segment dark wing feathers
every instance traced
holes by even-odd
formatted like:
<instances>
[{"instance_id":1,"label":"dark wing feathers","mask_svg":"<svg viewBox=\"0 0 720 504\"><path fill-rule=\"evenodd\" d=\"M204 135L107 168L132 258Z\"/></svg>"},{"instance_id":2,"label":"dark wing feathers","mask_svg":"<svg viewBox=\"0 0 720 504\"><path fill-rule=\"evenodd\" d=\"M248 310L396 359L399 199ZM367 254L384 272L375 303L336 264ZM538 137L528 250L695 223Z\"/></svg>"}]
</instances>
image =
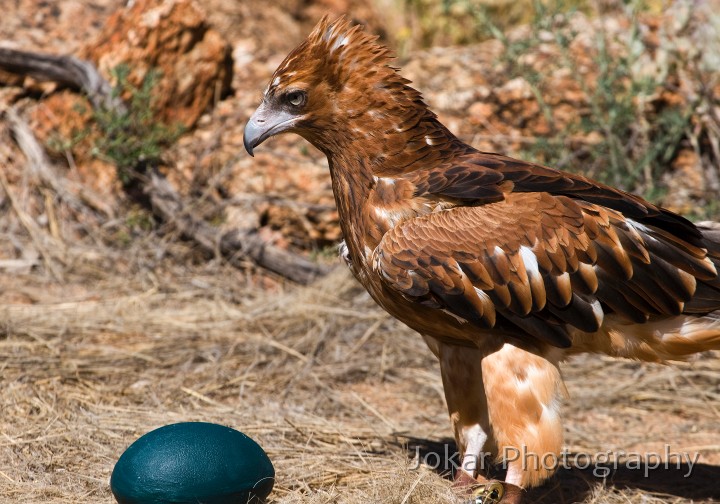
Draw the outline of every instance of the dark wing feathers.
<instances>
[{"instance_id":1,"label":"dark wing feathers","mask_svg":"<svg viewBox=\"0 0 720 504\"><path fill-rule=\"evenodd\" d=\"M431 169L421 169L401 175L417 185L416 196L428 195L462 201L472 204L484 204L501 200L504 192L548 192L555 195L563 195L617 211L630 218L665 231L692 245L702 247L703 237L699 230L687 219L652 204L637 196L588 179L580 175L560 171L493 153L485 153L472 150L450 157L451 161L441 162Z\"/></svg>"},{"instance_id":2,"label":"dark wing feathers","mask_svg":"<svg viewBox=\"0 0 720 504\"><path fill-rule=\"evenodd\" d=\"M720 308L715 266L705 250L663 229L627 218L617 211L583 200L541 192L513 192L504 195L501 201L474 206L458 206L405 221L387 232L375 251L373 266L387 286L409 299L450 314L480 328L494 328L528 336L559 347L570 346L569 327L589 332L598 331L607 313L614 313L629 321L644 322L653 317L680 314L687 308L691 312ZM469 176L459 169L452 171L445 180L464 182L481 180L485 175ZM438 175L426 176L427 185L419 187L428 193L439 188ZM694 304L696 290L701 295ZM720 260L720 244L716 256Z\"/></svg>"},{"instance_id":3,"label":"dark wing feathers","mask_svg":"<svg viewBox=\"0 0 720 504\"><path fill-rule=\"evenodd\" d=\"M485 166L472 165L473 169L468 169L468 164L461 163L456 165L445 166L441 169L419 171L403 176L413 182L416 187L416 196L422 196L426 194L436 194L448 198L460 200L472 200L486 202L493 202L503 200L504 194L499 184L505 179L501 172Z\"/></svg>"}]
</instances>

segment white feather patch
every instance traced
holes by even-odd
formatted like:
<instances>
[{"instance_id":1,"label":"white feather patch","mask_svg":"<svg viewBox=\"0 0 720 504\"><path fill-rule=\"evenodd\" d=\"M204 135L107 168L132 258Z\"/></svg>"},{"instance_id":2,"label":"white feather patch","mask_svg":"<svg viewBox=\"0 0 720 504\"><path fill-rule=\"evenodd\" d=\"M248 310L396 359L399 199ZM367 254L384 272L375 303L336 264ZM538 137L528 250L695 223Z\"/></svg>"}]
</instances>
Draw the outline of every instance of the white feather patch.
<instances>
[{"instance_id":1,"label":"white feather patch","mask_svg":"<svg viewBox=\"0 0 720 504\"><path fill-rule=\"evenodd\" d=\"M484 445L489 437L479 424L474 424L470 426L462 428L462 435L466 444L466 448L463 457L462 468L469 474L474 474L477 470L481 468L482 462L480 458L483 452Z\"/></svg>"},{"instance_id":2,"label":"white feather patch","mask_svg":"<svg viewBox=\"0 0 720 504\"><path fill-rule=\"evenodd\" d=\"M480 300L484 302L483 303L487 302L491 302L488 294L486 293L482 290L476 287L475 286L475 291Z\"/></svg>"},{"instance_id":3,"label":"white feather patch","mask_svg":"<svg viewBox=\"0 0 720 504\"><path fill-rule=\"evenodd\" d=\"M343 241L345 240L341 241L338 247L339 252L340 256L346 264L347 266L351 266L352 262L349 254L349 250L347 245L345 241Z\"/></svg>"},{"instance_id":4,"label":"white feather patch","mask_svg":"<svg viewBox=\"0 0 720 504\"><path fill-rule=\"evenodd\" d=\"M601 305L600 300L594 299L591 303L593 313L599 325L602 325L604 318L604 312Z\"/></svg>"},{"instance_id":5,"label":"white feather patch","mask_svg":"<svg viewBox=\"0 0 720 504\"><path fill-rule=\"evenodd\" d=\"M528 276L535 277L540 276L539 267L536 255L534 253L529 247L525 246L521 246L520 251L521 257L525 266Z\"/></svg>"},{"instance_id":6,"label":"white feather patch","mask_svg":"<svg viewBox=\"0 0 720 504\"><path fill-rule=\"evenodd\" d=\"M349 42L349 37L345 35L342 35L337 37L330 48L330 52L333 52L339 48L342 47L346 46Z\"/></svg>"},{"instance_id":7,"label":"white feather patch","mask_svg":"<svg viewBox=\"0 0 720 504\"><path fill-rule=\"evenodd\" d=\"M452 317L460 323L462 324L466 324L467 320L457 315L446 309L442 309L441 311Z\"/></svg>"}]
</instances>

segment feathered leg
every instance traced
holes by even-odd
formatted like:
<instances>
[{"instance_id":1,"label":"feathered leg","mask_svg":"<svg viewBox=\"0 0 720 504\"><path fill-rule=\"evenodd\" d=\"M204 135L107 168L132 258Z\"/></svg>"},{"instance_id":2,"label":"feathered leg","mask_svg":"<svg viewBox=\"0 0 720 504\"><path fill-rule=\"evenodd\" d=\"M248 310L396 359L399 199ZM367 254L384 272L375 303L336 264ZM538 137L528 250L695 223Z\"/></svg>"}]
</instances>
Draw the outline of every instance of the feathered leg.
<instances>
[{"instance_id":1,"label":"feathered leg","mask_svg":"<svg viewBox=\"0 0 720 504\"><path fill-rule=\"evenodd\" d=\"M467 486L482 486L475 494L485 496L477 502L512 504L520 502L522 495L520 489L540 484L553 473L552 458L559 455L562 442L562 428L559 415L559 397L564 389L555 360L550 360L509 345L489 354L478 349L444 344L430 338L424 338L440 360L442 378L451 422L461 459L461 468L456 475L456 483ZM506 480L498 491L497 482L489 481L477 473L484 468L483 454L487 452L495 453L498 461L504 459L508 468Z\"/></svg>"},{"instance_id":2,"label":"feathered leg","mask_svg":"<svg viewBox=\"0 0 720 504\"><path fill-rule=\"evenodd\" d=\"M482 361L482 374L488 406L488 414L492 431L498 451L498 460L503 460L507 468L506 482L524 488L539 485L553 474L556 469L562 447L562 425L560 415L560 401L566 391L557 365L562 351L555 349L548 350L547 354L542 356L524 350L506 343L501 349L486 356Z\"/></svg>"},{"instance_id":3,"label":"feathered leg","mask_svg":"<svg viewBox=\"0 0 720 504\"><path fill-rule=\"evenodd\" d=\"M460 457L460 467L456 478L462 478L462 472L474 479L485 463L483 455L493 441L489 439L490 425L487 403L480 364L483 354L479 349L440 344L438 357L440 361L442 381L452 428Z\"/></svg>"}]
</instances>

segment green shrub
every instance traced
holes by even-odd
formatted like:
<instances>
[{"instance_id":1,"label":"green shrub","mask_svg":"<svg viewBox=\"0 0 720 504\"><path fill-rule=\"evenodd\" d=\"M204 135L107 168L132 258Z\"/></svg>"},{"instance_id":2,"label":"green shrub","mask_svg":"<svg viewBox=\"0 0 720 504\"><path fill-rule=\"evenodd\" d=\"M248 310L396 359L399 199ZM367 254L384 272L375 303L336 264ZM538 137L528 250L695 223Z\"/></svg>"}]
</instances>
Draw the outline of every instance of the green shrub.
<instances>
[{"instance_id":1,"label":"green shrub","mask_svg":"<svg viewBox=\"0 0 720 504\"><path fill-rule=\"evenodd\" d=\"M160 77L159 73L154 70L149 71L138 88L128 82L129 68L125 65L120 65L113 70L112 75L115 82L111 97L123 99L126 105L124 109L100 107L93 111L94 128L98 134L94 136L95 142L93 153L100 158L110 161L117 167L119 178L124 185L129 184L137 174L135 171L150 164L156 164L160 160L163 150L176 141L183 129L179 126L168 126L155 120L154 116L152 91Z\"/></svg>"},{"instance_id":2,"label":"green shrub","mask_svg":"<svg viewBox=\"0 0 720 504\"><path fill-rule=\"evenodd\" d=\"M626 7L630 25L628 30L614 34L599 30L595 35L592 51L596 67L592 73L595 81L590 83L578 66L577 57L571 50L571 44L578 35L568 21L570 14L562 14L563 8L551 8L536 0L534 17L524 37L511 39L493 22L485 9L476 9L474 13L479 23L490 36L500 41L504 47L502 62L511 78L521 77L528 83L550 127L550 136L538 138L519 155L563 169L579 171L603 182L643 193L647 196L658 196L660 190L656 183L673 158L689 126L695 104L669 105L657 99L659 92L668 86L668 68L658 68L656 72L644 73L637 71L644 48L638 18L638 7L634 4ZM586 103L578 111L577 119L569 124L557 124L552 109L545 100L549 90L550 70L565 69L586 97ZM527 56L539 53L541 46L552 43L560 56L552 68L537 69ZM580 147L577 138L594 138Z\"/></svg>"}]
</instances>

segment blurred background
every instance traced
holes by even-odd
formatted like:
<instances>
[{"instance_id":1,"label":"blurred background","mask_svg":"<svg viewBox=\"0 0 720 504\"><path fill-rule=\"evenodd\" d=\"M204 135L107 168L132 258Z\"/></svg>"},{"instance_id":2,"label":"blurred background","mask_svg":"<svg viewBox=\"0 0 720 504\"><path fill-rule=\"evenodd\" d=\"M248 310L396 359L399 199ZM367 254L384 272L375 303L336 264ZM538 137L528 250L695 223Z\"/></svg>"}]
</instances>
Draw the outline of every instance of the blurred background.
<instances>
[{"instance_id":1,"label":"blurred background","mask_svg":"<svg viewBox=\"0 0 720 504\"><path fill-rule=\"evenodd\" d=\"M481 150L500 152L586 175L633 192L698 221L720 216L720 5L716 0L624 2L611 0L551 2L527 0L209 0L203 3L187 0L11 0L3 3L0 33L0 427L0 502L111 502L107 481L116 457L136 436L171 421L205 420L228 424L256 437L272 457L278 473L276 502L448 502L452 493L438 472L407 470L416 448L435 451L450 436L437 366L419 337L382 313L338 264L336 246L341 238L325 157L297 136L283 136L267 141L251 159L242 147L243 127L275 68L325 14L346 14L395 50L401 71L454 134ZM711 354L678 369L587 357L565 368L572 398L568 403L568 448L575 451L660 450L665 442L702 453L697 480L671 472L644 478L625 470L601 480L580 469L565 470L533 499L547 502L717 502L720 366ZM102 78L106 87L86 87L79 75Z\"/></svg>"}]
</instances>

